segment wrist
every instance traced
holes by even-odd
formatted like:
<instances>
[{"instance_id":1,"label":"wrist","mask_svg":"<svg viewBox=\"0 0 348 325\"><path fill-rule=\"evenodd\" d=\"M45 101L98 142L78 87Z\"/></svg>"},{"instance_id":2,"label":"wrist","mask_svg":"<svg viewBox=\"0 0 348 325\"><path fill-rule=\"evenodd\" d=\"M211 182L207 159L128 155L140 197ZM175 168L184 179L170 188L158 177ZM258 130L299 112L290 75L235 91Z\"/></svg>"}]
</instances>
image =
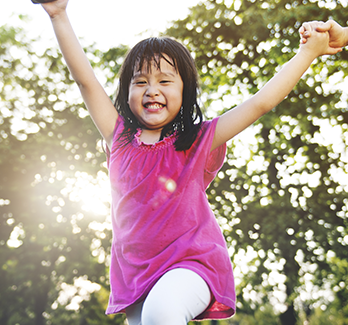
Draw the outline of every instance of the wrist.
<instances>
[{"instance_id":1,"label":"wrist","mask_svg":"<svg viewBox=\"0 0 348 325\"><path fill-rule=\"evenodd\" d=\"M321 55L318 55L313 51L308 48L308 47L301 45L297 54L297 55L302 57L302 60L306 61L310 64L318 57Z\"/></svg>"},{"instance_id":2,"label":"wrist","mask_svg":"<svg viewBox=\"0 0 348 325\"><path fill-rule=\"evenodd\" d=\"M60 19L65 18L67 17L67 13L66 10L60 10L62 11L58 11L51 13L49 13L49 16L52 22Z\"/></svg>"}]
</instances>

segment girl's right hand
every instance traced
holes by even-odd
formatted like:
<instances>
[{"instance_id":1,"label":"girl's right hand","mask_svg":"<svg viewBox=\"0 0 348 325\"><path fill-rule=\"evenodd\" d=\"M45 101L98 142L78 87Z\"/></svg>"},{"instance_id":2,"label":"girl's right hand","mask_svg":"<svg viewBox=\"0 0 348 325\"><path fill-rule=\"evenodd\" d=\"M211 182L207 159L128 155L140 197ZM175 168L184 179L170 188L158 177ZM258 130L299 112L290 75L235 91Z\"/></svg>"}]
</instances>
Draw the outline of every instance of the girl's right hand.
<instances>
[{"instance_id":1,"label":"girl's right hand","mask_svg":"<svg viewBox=\"0 0 348 325\"><path fill-rule=\"evenodd\" d=\"M69 0L57 0L49 3L45 3L41 4L45 11L47 12L51 19L55 17L66 10L67 6Z\"/></svg>"}]
</instances>

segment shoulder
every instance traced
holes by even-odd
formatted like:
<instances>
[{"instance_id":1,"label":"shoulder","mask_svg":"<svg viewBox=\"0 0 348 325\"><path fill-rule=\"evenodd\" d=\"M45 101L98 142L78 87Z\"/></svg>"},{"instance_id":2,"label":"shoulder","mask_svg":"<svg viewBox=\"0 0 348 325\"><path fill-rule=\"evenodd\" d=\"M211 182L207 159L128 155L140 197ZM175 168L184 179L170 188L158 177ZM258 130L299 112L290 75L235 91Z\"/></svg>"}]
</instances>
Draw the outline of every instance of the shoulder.
<instances>
[{"instance_id":1,"label":"shoulder","mask_svg":"<svg viewBox=\"0 0 348 325\"><path fill-rule=\"evenodd\" d=\"M216 129L219 118L220 117L216 117L215 119L203 121L201 124L200 129L197 135L197 137L193 145L195 147L202 147L201 151L202 150L206 151L208 155L211 150L214 139Z\"/></svg>"},{"instance_id":2,"label":"shoulder","mask_svg":"<svg viewBox=\"0 0 348 325\"><path fill-rule=\"evenodd\" d=\"M210 136L214 135L218 120L219 120L219 117L218 117L211 120L207 120L202 122L201 125L198 135L198 137L206 136Z\"/></svg>"},{"instance_id":3,"label":"shoulder","mask_svg":"<svg viewBox=\"0 0 348 325\"><path fill-rule=\"evenodd\" d=\"M107 143L105 147L106 157L107 155L107 160L108 162L111 154L111 153L115 151L115 147L117 146L118 139L120 138L125 128L125 122L124 118L120 115L119 115L116 121L114 128L113 135L111 143Z\"/></svg>"}]
</instances>

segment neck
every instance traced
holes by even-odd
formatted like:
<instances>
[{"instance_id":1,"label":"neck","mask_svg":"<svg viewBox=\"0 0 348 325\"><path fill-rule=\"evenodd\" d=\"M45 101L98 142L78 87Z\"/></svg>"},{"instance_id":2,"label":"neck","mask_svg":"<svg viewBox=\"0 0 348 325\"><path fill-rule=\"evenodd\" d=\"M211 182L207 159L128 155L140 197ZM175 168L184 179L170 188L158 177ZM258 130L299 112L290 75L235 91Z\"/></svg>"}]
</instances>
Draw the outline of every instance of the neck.
<instances>
[{"instance_id":1,"label":"neck","mask_svg":"<svg viewBox=\"0 0 348 325\"><path fill-rule=\"evenodd\" d=\"M149 129L142 129L142 132L140 136L140 139L143 143L148 144L154 144L159 141L161 137L162 129L151 130Z\"/></svg>"}]
</instances>

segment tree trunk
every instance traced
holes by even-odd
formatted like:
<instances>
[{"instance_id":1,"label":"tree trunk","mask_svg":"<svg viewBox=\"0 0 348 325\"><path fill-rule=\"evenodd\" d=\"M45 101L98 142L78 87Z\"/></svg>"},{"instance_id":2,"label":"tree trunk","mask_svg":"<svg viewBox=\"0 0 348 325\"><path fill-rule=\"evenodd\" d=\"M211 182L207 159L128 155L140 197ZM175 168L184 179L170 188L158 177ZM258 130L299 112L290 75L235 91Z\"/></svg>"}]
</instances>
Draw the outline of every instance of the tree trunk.
<instances>
[{"instance_id":1,"label":"tree trunk","mask_svg":"<svg viewBox=\"0 0 348 325\"><path fill-rule=\"evenodd\" d=\"M284 325L296 325L297 320L296 315L296 313L294 309L294 305L292 303L284 313L280 315L281 324Z\"/></svg>"}]
</instances>

